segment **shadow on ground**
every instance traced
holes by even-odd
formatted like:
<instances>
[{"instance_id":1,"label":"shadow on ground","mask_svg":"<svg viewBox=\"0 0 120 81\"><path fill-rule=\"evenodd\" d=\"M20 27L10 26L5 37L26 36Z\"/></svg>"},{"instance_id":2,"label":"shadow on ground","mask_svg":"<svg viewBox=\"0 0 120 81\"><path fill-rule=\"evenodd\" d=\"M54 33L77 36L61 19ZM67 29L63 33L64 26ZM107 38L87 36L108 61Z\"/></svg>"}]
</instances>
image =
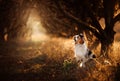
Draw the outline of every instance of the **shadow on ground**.
<instances>
[{"instance_id":1,"label":"shadow on ground","mask_svg":"<svg viewBox=\"0 0 120 81\"><path fill-rule=\"evenodd\" d=\"M1 43L0 46L0 81L120 81L119 75L120 73L120 67L119 63L117 66L110 65L112 66L106 65L98 64L93 60L89 61L86 65L88 66L85 68L80 68L76 62L72 57L73 53L73 50L68 49L65 49L57 43L51 42L47 43L45 44L39 43L41 44L33 44L29 43L25 44L7 43ZM49 44L51 46L47 47L46 46L46 44L48 45ZM46 48L48 50L44 50L45 46Z\"/></svg>"}]
</instances>

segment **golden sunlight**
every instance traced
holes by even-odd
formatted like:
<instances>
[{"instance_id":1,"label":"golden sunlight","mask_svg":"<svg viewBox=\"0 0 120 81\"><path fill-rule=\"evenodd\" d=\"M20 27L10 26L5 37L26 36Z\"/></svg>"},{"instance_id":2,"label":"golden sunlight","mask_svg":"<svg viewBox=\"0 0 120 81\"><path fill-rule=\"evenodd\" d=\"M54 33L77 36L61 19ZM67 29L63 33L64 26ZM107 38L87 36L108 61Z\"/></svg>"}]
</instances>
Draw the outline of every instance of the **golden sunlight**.
<instances>
[{"instance_id":1,"label":"golden sunlight","mask_svg":"<svg viewBox=\"0 0 120 81\"><path fill-rule=\"evenodd\" d=\"M33 42L37 42L45 40L47 37L45 33L46 33L46 31L43 27L40 21L40 18L37 12L37 10L33 9L30 14L29 18L27 22L27 25L31 31L31 39Z\"/></svg>"},{"instance_id":2,"label":"golden sunlight","mask_svg":"<svg viewBox=\"0 0 120 81\"><path fill-rule=\"evenodd\" d=\"M42 27L43 26L39 23L41 22L35 21L33 22L32 23L32 33L31 37L32 41L36 42L39 41L44 40L46 38L45 31Z\"/></svg>"}]
</instances>

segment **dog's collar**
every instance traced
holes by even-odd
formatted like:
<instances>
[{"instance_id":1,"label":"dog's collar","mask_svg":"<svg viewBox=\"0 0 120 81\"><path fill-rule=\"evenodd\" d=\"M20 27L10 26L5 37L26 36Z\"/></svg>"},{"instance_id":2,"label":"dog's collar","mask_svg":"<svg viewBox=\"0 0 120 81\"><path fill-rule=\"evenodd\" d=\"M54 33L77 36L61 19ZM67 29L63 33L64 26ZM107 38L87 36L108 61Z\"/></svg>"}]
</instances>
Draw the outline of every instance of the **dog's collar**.
<instances>
[{"instance_id":1,"label":"dog's collar","mask_svg":"<svg viewBox=\"0 0 120 81\"><path fill-rule=\"evenodd\" d=\"M84 43L82 44L76 44L74 45L79 45L80 46L84 45Z\"/></svg>"},{"instance_id":2,"label":"dog's collar","mask_svg":"<svg viewBox=\"0 0 120 81\"><path fill-rule=\"evenodd\" d=\"M75 43L75 45L78 45L76 44L81 45L85 44L85 42L81 44L79 43Z\"/></svg>"}]
</instances>

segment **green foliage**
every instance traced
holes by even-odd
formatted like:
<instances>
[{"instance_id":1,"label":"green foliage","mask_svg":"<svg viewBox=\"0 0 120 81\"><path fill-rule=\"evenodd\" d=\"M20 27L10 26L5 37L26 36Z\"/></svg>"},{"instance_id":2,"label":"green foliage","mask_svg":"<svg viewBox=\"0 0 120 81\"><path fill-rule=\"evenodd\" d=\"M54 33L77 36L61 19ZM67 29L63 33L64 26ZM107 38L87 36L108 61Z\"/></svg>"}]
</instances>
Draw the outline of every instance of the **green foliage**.
<instances>
[{"instance_id":1,"label":"green foliage","mask_svg":"<svg viewBox=\"0 0 120 81\"><path fill-rule=\"evenodd\" d=\"M77 65L74 61L70 59L71 60L67 59L65 61L64 59L63 65L63 69L64 73L69 74L67 73L71 73L69 72L77 67Z\"/></svg>"},{"instance_id":2,"label":"green foliage","mask_svg":"<svg viewBox=\"0 0 120 81\"><path fill-rule=\"evenodd\" d=\"M67 60L64 60L63 64L63 68L66 70L70 70L71 66L73 65L71 61Z\"/></svg>"}]
</instances>

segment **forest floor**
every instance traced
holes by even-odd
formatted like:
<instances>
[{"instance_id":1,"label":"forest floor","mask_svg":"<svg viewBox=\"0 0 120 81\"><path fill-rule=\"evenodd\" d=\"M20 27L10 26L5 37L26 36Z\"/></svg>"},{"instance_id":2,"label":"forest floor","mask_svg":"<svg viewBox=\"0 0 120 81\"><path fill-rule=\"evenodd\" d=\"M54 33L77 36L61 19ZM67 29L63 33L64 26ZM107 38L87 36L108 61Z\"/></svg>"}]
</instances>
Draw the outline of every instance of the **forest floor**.
<instances>
[{"instance_id":1,"label":"forest floor","mask_svg":"<svg viewBox=\"0 0 120 81\"><path fill-rule=\"evenodd\" d=\"M118 56L117 58L119 59L115 60L114 59L116 58L112 58L112 61L109 61L102 58L102 57L97 59L97 61L93 60L89 61L86 65L88 66L85 68L80 68L76 62L73 57L74 55L73 49L73 45L71 44L71 40L54 39L50 39L52 40L44 41L38 43L26 42L28 43L22 42L17 43L13 42L7 43L9 42L0 43L0 81L120 81L120 63L119 65L120 60ZM120 50L120 48L117 49Z\"/></svg>"}]
</instances>

